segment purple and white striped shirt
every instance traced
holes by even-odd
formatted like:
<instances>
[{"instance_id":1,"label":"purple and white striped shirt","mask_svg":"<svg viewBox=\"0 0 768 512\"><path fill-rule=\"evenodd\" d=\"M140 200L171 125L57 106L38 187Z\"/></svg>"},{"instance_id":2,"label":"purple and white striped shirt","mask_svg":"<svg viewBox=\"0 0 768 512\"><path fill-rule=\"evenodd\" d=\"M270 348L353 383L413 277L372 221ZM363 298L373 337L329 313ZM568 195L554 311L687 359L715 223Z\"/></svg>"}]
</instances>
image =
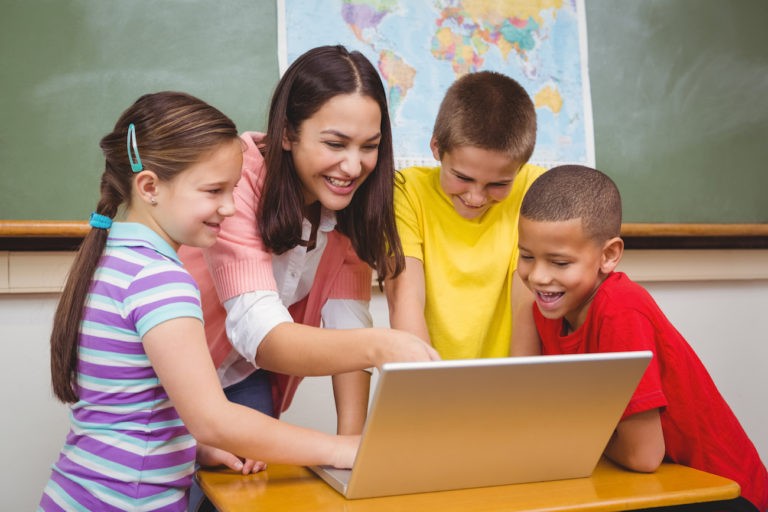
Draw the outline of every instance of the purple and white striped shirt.
<instances>
[{"instance_id":1,"label":"purple and white striped shirt","mask_svg":"<svg viewBox=\"0 0 768 512\"><path fill-rule=\"evenodd\" d=\"M196 283L182 265L172 247L146 225L131 223L114 223L110 231L106 247L92 281L80 330L77 385L79 401L71 406L71 428L59 459L52 467L52 475L44 491L39 510L93 510L182 511L186 509L188 489L193 475L196 443L183 424L160 382L144 350L142 338L150 329L165 321L182 317L202 318L199 293Z\"/></svg>"}]
</instances>

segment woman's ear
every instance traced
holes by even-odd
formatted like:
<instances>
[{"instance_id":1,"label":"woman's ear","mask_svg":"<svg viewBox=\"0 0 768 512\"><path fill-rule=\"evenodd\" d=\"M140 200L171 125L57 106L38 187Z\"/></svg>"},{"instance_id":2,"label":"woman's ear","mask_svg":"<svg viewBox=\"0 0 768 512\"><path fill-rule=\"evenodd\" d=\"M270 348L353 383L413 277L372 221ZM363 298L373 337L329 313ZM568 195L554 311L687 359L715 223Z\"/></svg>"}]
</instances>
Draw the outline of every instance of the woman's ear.
<instances>
[{"instance_id":1,"label":"woman's ear","mask_svg":"<svg viewBox=\"0 0 768 512\"><path fill-rule=\"evenodd\" d=\"M156 196L158 195L158 190L159 180L157 176L153 171L145 169L137 174L134 179L134 184L137 198L152 205L157 204Z\"/></svg>"},{"instance_id":2,"label":"woman's ear","mask_svg":"<svg viewBox=\"0 0 768 512\"><path fill-rule=\"evenodd\" d=\"M291 151L292 147L292 142L289 136L287 127L284 127L282 133L281 142L283 150L287 151Z\"/></svg>"},{"instance_id":3,"label":"woman's ear","mask_svg":"<svg viewBox=\"0 0 768 512\"><path fill-rule=\"evenodd\" d=\"M602 274L607 274L613 271L620 261L623 254L624 244L623 240L619 237L614 237L605 242L603 246L601 260L600 270Z\"/></svg>"}]
</instances>

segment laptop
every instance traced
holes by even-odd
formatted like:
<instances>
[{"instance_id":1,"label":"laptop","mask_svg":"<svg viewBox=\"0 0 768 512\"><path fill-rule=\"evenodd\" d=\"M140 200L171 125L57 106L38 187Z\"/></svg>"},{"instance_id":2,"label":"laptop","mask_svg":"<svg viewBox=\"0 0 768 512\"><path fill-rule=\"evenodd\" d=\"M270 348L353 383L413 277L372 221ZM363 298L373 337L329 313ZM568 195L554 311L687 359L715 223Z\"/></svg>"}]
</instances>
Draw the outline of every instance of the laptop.
<instances>
[{"instance_id":1,"label":"laptop","mask_svg":"<svg viewBox=\"0 0 768 512\"><path fill-rule=\"evenodd\" d=\"M352 470L327 466L311 466L311 470L348 499L352 499L585 477L591 475L652 356L650 351L383 364Z\"/></svg>"}]
</instances>

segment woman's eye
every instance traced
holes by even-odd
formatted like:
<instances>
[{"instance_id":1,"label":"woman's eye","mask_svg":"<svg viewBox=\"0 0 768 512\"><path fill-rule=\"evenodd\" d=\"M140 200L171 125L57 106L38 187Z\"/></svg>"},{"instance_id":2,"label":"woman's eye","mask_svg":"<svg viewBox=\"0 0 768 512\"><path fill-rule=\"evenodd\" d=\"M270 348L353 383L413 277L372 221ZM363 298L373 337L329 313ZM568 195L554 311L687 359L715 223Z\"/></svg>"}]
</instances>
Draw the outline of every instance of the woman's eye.
<instances>
[{"instance_id":1,"label":"woman's eye","mask_svg":"<svg viewBox=\"0 0 768 512\"><path fill-rule=\"evenodd\" d=\"M333 149L340 149L344 147L344 145L342 143L333 141L326 141L325 144L329 147Z\"/></svg>"}]
</instances>

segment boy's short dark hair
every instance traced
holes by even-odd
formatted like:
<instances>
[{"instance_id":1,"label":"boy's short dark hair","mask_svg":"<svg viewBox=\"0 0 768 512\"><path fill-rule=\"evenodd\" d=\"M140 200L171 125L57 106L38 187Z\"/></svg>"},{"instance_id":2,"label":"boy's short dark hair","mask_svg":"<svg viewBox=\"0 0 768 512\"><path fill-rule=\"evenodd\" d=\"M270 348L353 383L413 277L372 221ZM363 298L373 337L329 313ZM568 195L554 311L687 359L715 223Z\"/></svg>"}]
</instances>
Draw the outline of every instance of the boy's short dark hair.
<instances>
[{"instance_id":1,"label":"boy's short dark hair","mask_svg":"<svg viewBox=\"0 0 768 512\"><path fill-rule=\"evenodd\" d=\"M522 202L520 216L531 220L547 222L562 221L581 218L584 231L588 237L599 243L621 235L622 210L620 193L614 182L604 173L588 167L576 165L566 165L553 168L536 179L527 192Z\"/></svg>"},{"instance_id":2,"label":"boy's short dark hair","mask_svg":"<svg viewBox=\"0 0 768 512\"><path fill-rule=\"evenodd\" d=\"M536 134L536 114L534 104L522 86L513 79L500 73L489 71L482 71L464 75L453 83L447 91L441 103L434 127L433 134L440 156L456 147L470 146L490 150L503 152L522 165L529 160L535 146Z\"/></svg>"}]
</instances>

